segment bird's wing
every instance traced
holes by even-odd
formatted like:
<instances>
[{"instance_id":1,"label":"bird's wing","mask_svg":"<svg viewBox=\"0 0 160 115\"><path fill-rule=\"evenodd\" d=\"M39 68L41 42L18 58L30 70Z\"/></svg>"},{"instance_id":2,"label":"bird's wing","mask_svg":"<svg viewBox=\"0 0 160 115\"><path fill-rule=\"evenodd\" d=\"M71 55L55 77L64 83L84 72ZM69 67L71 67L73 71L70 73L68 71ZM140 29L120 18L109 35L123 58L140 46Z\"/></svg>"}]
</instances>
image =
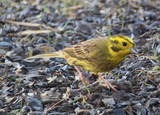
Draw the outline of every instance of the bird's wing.
<instances>
[{"instance_id":1,"label":"bird's wing","mask_svg":"<svg viewBox=\"0 0 160 115\"><path fill-rule=\"evenodd\" d=\"M66 54L70 56L81 60L86 59L84 60L89 59L94 57L96 52L97 52L98 49L96 49L100 46L96 46L98 45L92 42L91 43L87 42L81 42L81 43L67 47L62 50L66 53Z\"/></svg>"},{"instance_id":2,"label":"bird's wing","mask_svg":"<svg viewBox=\"0 0 160 115\"><path fill-rule=\"evenodd\" d=\"M105 50L103 46L104 43L105 42L100 39L96 38L97 39L91 39L84 42L78 43L80 44L73 45L69 47L64 48L63 51L68 55L75 58L82 60L84 59L87 60L98 58L102 55L104 55L104 51L102 50Z\"/></svg>"}]
</instances>

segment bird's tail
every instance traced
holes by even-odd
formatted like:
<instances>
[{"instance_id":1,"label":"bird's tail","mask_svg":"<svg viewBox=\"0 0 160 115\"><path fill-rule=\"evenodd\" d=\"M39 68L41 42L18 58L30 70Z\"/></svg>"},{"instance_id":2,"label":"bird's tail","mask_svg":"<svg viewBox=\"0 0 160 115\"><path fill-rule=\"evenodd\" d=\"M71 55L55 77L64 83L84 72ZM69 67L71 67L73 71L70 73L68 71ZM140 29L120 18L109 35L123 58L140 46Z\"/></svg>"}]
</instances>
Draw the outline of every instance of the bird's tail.
<instances>
[{"instance_id":1,"label":"bird's tail","mask_svg":"<svg viewBox=\"0 0 160 115\"><path fill-rule=\"evenodd\" d=\"M60 58L64 58L64 53L62 51L58 51L56 52L49 53L45 54L42 54L34 56L27 58L25 59L29 59L42 58L50 58L55 57Z\"/></svg>"}]
</instances>

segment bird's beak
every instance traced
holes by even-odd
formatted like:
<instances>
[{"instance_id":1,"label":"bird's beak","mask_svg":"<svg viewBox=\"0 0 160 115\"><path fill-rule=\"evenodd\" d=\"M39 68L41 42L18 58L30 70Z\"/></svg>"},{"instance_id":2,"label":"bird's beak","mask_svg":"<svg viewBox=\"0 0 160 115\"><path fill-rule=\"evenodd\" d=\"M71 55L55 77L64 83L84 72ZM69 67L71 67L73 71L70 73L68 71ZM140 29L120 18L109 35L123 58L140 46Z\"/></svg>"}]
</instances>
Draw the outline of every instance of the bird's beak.
<instances>
[{"instance_id":1,"label":"bird's beak","mask_svg":"<svg viewBox=\"0 0 160 115\"><path fill-rule=\"evenodd\" d=\"M130 49L131 53L138 54L138 52L133 48Z\"/></svg>"}]
</instances>

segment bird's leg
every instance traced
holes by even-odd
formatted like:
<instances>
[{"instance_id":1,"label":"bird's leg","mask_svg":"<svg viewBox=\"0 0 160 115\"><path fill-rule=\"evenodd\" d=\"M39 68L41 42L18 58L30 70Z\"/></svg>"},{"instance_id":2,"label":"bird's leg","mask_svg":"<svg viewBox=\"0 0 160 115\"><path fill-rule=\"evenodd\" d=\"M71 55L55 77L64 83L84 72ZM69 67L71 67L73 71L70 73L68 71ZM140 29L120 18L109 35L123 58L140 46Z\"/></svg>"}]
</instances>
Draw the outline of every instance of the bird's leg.
<instances>
[{"instance_id":1,"label":"bird's leg","mask_svg":"<svg viewBox=\"0 0 160 115\"><path fill-rule=\"evenodd\" d=\"M98 80L97 80L91 84L91 86L95 84L100 82L101 79L99 77Z\"/></svg>"},{"instance_id":2,"label":"bird's leg","mask_svg":"<svg viewBox=\"0 0 160 115\"><path fill-rule=\"evenodd\" d=\"M78 73L80 75L78 75L81 79L81 80L83 83L84 84L90 85L89 80L86 78L85 77L82 73L78 68L79 67L74 66L74 67Z\"/></svg>"},{"instance_id":3,"label":"bird's leg","mask_svg":"<svg viewBox=\"0 0 160 115\"><path fill-rule=\"evenodd\" d=\"M112 89L112 90L116 91L116 90L113 85L111 85L108 81L103 78L104 77L98 74L99 79L90 85L93 85L99 82L101 81L99 80L103 80L105 84L105 85L108 89Z\"/></svg>"},{"instance_id":4,"label":"bird's leg","mask_svg":"<svg viewBox=\"0 0 160 115\"><path fill-rule=\"evenodd\" d=\"M103 78L104 77L98 74L98 77L102 80L103 80L105 84L108 89L112 89L112 90L116 91L116 90L113 85L111 85L108 81ZM98 79L98 81L99 81L99 80Z\"/></svg>"}]
</instances>

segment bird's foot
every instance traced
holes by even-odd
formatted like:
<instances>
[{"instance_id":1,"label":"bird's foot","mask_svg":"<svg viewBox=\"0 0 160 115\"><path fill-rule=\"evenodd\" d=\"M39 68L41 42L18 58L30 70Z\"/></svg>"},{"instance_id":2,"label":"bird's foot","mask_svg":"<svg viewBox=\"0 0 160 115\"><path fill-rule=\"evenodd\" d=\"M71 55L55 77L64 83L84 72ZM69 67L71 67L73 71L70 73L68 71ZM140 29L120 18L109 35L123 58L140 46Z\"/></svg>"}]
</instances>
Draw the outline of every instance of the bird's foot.
<instances>
[{"instance_id":1,"label":"bird's foot","mask_svg":"<svg viewBox=\"0 0 160 115\"><path fill-rule=\"evenodd\" d=\"M104 81L105 85L103 85L109 89L112 89L114 91L118 91L113 87L116 87L111 84L100 75L98 75L100 79Z\"/></svg>"}]
</instances>

